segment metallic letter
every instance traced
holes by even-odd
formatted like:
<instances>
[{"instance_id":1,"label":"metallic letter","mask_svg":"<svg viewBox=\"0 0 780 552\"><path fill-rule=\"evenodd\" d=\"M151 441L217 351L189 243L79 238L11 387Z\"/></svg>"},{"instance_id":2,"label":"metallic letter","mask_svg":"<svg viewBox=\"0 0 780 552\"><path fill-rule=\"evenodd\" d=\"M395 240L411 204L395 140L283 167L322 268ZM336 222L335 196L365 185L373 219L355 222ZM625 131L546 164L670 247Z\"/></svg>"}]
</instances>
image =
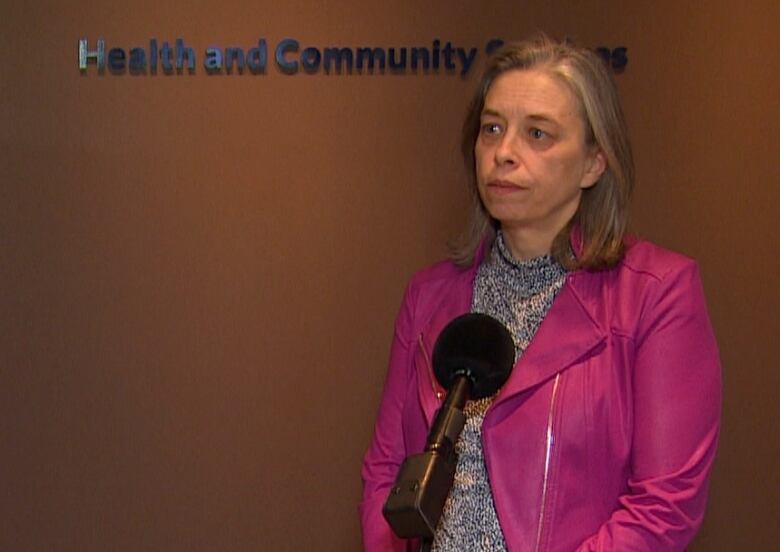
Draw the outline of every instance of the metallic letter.
<instances>
[{"instance_id":1,"label":"metallic letter","mask_svg":"<svg viewBox=\"0 0 780 552\"><path fill-rule=\"evenodd\" d=\"M125 70L125 61L126 57L124 49L119 48L112 48L108 54L108 64L110 69L112 73L117 74L122 74Z\"/></svg>"},{"instance_id":2,"label":"metallic letter","mask_svg":"<svg viewBox=\"0 0 780 552\"><path fill-rule=\"evenodd\" d=\"M490 56L504 44L504 40L495 38L489 41L485 47L485 51L488 56Z\"/></svg>"},{"instance_id":3,"label":"metallic letter","mask_svg":"<svg viewBox=\"0 0 780 552\"><path fill-rule=\"evenodd\" d=\"M281 71L287 74L292 74L298 71L298 61L289 61L285 59L285 55L288 51L297 52L299 48L299 43L294 39L287 38L280 41L275 50L275 60Z\"/></svg>"},{"instance_id":4,"label":"metallic letter","mask_svg":"<svg viewBox=\"0 0 780 552\"><path fill-rule=\"evenodd\" d=\"M188 47L185 47L183 38L177 38L176 41L175 55L176 59L176 68L177 72L183 71L184 59L186 55L188 64L188 73L194 73L196 60L195 59L195 54L192 48Z\"/></svg>"},{"instance_id":5,"label":"metallic letter","mask_svg":"<svg viewBox=\"0 0 780 552\"><path fill-rule=\"evenodd\" d=\"M347 48L325 48L323 51L323 65L325 74L330 74L331 66L335 64L335 73L342 74L342 62L346 67L346 71L348 74L352 74L353 68L353 53L351 49Z\"/></svg>"},{"instance_id":6,"label":"metallic letter","mask_svg":"<svg viewBox=\"0 0 780 552\"><path fill-rule=\"evenodd\" d=\"M105 42L102 38L97 40L97 49L93 51L88 50L87 39L79 39L79 69L84 73L87 69L87 65L90 60L92 60L96 63L99 72L103 72L105 65Z\"/></svg>"},{"instance_id":7,"label":"metallic letter","mask_svg":"<svg viewBox=\"0 0 780 552\"><path fill-rule=\"evenodd\" d=\"M375 59L378 60L379 70L384 72L385 66L385 51L380 48L373 49L366 47L362 48L358 48L357 53L356 66L359 73L362 69L365 61L367 58L367 65L369 72L373 72L374 69Z\"/></svg>"},{"instance_id":8,"label":"metallic letter","mask_svg":"<svg viewBox=\"0 0 780 552\"><path fill-rule=\"evenodd\" d=\"M300 57L302 66L307 73L311 74L316 72L321 62L321 54L315 47L309 47L304 49Z\"/></svg>"},{"instance_id":9,"label":"metallic letter","mask_svg":"<svg viewBox=\"0 0 780 552\"><path fill-rule=\"evenodd\" d=\"M265 72L267 53L267 47L265 39L259 39L257 48L252 48L247 52L246 59L246 65L253 74L263 73Z\"/></svg>"}]
</instances>

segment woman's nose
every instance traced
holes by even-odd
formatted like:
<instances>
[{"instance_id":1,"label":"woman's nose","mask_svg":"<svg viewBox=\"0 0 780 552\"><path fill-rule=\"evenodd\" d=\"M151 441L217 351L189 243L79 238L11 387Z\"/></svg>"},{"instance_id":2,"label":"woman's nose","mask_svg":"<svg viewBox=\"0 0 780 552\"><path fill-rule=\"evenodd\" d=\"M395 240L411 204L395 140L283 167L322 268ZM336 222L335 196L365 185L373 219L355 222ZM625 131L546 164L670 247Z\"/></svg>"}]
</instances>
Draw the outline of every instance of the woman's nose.
<instances>
[{"instance_id":1,"label":"woman's nose","mask_svg":"<svg viewBox=\"0 0 780 552\"><path fill-rule=\"evenodd\" d=\"M515 146L514 141L509 134L505 134L497 146L495 152L495 157L496 163L500 165L509 164L516 164L519 160L519 156Z\"/></svg>"}]
</instances>

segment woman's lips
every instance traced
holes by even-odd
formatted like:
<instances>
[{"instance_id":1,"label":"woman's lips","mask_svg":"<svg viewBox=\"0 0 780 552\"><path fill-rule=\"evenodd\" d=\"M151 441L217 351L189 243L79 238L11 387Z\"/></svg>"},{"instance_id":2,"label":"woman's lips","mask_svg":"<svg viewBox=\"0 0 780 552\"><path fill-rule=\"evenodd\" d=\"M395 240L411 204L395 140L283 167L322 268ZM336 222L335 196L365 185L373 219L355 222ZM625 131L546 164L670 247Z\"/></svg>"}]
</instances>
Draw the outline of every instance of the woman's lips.
<instances>
[{"instance_id":1,"label":"woman's lips","mask_svg":"<svg viewBox=\"0 0 780 552\"><path fill-rule=\"evenodd\" d=\"M499 195L504 195L516 193L527 190L527 188L508 181L497 180L488 182L487 187L490 192Z\"/></svg>"}]
</instances>

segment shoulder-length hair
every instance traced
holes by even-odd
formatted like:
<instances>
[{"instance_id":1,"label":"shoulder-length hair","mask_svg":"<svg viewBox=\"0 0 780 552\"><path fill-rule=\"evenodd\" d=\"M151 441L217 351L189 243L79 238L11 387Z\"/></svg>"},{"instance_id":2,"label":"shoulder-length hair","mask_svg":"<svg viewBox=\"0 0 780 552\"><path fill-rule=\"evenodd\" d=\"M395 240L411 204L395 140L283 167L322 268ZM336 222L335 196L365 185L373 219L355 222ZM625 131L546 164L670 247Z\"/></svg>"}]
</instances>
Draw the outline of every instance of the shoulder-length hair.
<instances>
[{"instance_id":1,"label":"shoulder-length hair","mask_svg":"<svg viewBox=\"0 0 780 552\"><path fill-rule=\"evenodd\" d=\"M477 189L474 150L480 129L480 120L487 93L498 75L511 70L541 69L558 78L568 86L578 101L588 144L598 146L605 156L608 166L596 184L584 190L577 211L571 220L554 239L551 254L568 269L584 269L597 270L613 267L623 258L628 219L628 203L634 183L634 166L626 124L616 89L605 62L592 51L540 35L530 40L505 45L490 58L468 109L462 132L461 150L470 178L471 204L471 220L460 241L455 243L451 251L452 259L461 266L471 265L481 242L494 240L500 222L490 216L481 200ZM572 254L571 234L574 228L579 239Z\"/></svg>"}]
</instances>

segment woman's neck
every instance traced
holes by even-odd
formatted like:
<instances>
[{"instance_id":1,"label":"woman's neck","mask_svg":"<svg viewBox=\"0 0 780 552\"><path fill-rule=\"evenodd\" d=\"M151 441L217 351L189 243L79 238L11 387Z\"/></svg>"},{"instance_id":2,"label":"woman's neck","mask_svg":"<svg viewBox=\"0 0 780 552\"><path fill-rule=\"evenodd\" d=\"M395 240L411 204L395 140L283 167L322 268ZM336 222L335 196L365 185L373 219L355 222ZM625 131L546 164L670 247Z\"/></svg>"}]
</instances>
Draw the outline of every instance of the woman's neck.
<instances>
[{"instance_id":1,"label":"woman's neck","mask_svg":"<svg viewBox=\"0 0 780 552\"><path fill-rule=\"evenodd\" d=\"M533 229L527 228L501 228L505 245L511 254L516 260L523 261L539 257L550 254L555 235L551 236L549 232L538 232Z\"/></svg>"}]
</instances>

